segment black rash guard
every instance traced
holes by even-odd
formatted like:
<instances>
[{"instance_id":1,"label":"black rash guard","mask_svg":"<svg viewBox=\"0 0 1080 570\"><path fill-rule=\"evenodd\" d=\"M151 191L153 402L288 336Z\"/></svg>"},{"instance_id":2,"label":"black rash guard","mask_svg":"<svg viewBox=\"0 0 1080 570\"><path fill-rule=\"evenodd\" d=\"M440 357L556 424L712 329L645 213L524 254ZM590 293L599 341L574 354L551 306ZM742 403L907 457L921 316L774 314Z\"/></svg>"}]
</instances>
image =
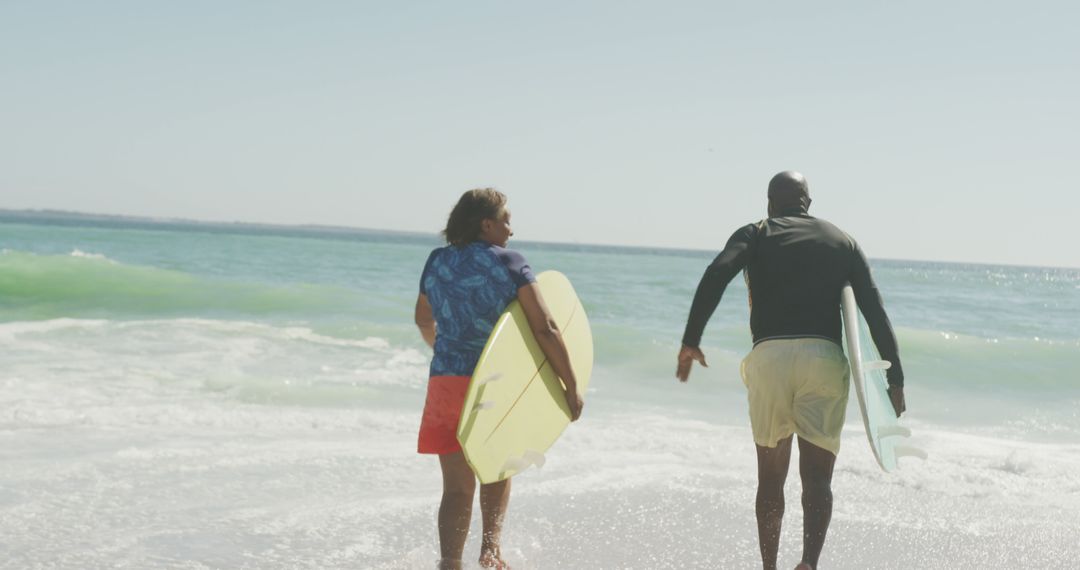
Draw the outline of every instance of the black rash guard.
<instances>
[{"instance_id":1,"label":"black rash guard","mask_svg":"<svg viewBox=\"0 0 1080 570\"><path fill-rule=\"evenodd\" d=\"M741 270L746 269L751 299L751 330L755 345L766 340L786 338L822 338L841 344L842 326L839 306L843 284L850 281L859 308L865 318L873 340L882 358L893 364L887 371L888 384L902 387L904 378L895 335L864 255L854 240L831 223L813 217L798 208L741 228L732 235L725 247L706 270L696 291L683 338L683 345L698 347L706 324L717 306L728 283Z\"/></svg>"}]
</instances>

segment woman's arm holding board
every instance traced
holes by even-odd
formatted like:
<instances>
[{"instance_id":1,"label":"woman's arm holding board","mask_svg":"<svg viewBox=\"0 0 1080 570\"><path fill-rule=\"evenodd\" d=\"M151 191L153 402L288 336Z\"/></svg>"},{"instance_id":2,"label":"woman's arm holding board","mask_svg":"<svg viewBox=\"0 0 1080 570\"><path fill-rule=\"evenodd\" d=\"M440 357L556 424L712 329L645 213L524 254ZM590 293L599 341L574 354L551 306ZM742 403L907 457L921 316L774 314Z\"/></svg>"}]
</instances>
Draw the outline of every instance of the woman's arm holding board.
<instances>
[{"instance_id":1,"label":"woman's arm holding board","mask_svg":"<svg viewBox=\"0 0 1080 570\"><path fill-rule=\"evenodd\" d=\"M583 401L577 387L577 380L571 365L568 352L557 324L552 317L535 282L518 288L518 297L533 334L552 367L563 383L572 421L576 421L581 416Z\"/></svg>"}]
</instances>

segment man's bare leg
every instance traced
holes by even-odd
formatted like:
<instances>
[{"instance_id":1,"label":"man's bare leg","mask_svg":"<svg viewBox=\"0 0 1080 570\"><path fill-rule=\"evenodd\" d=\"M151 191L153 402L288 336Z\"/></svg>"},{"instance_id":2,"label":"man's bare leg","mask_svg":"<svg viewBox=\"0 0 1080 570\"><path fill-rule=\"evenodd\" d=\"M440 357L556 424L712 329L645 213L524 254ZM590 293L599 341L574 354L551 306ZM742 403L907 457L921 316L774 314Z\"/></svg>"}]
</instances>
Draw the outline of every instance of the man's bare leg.
<instances>
[{"instance_id":1,"label":"man's bare leg","mask_svg":"<svg viewBox=\"0 0 1080 570\"><path fill-rule=\"evenodd\" d=\"M508 569L509 567L501 558L500 546L502 525L505 519L511 486L509 478L495 483L481 485L480 494L480 504L482 513L483 529L481 552L479 562L482 567L491 568Z\"/></svg>"},{"instance_id":2,"label":"man's bare leg","mask_svg":"<svg viewBox=\"0 0 1080 570\"><path fill-rule=\"evenodd\" d=\"M440 570L460 570L462 555L470 524L472 504L475 491L475 476L464 457L461 451L439 456L443 479L443 493L438 515L441 558L439 566Z\"/></svg>"},{"instance_id":3,"label":"man's bare leg","mask_svg":"<svg viewBox=\"0 0 1080 570\"><path fill-rule=\"evenodd\" d=\"M810 570L816 569L831 519L833 497L831 490L831 479L836 458L834 454L799 437L800 473L802 484L802 502L804 519L803 532L803 549L802 562Z\"/></svg>"},{"instance_id":4,"label":"man's bare leg","mask_svg":"<svg viewBox=\"0 0 1080 570\"><path fill-rule=\"evenodd\" d=\"M764 570L776 570L781 525L784 512L784 487L790 459L792 436L779 441L775 449L757 445L758 475L758 487L756 501L756 512L761 556Z\"/></svg>"}]
</instances>

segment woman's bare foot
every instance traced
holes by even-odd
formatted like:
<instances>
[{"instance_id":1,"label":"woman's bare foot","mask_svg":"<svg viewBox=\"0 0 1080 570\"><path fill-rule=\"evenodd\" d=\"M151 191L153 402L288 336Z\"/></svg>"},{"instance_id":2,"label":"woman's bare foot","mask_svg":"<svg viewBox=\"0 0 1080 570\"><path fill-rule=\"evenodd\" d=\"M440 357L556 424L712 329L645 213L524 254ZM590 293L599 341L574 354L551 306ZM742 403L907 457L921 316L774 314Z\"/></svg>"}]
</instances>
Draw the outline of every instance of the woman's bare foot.
<instances>
[{"instance_id":1,"label":"woman's bare foot","mask_svg":"<svg viewBox=\"0 0 1080 570\"><path fill-rule=\"evenodd\" d=\"M459 559L455 559L441 558L438 565L438 570L462 570L462 561Z\"/></svg>"},{"instance_id":2,"label":"woman's bare foot","mask_svg":"<svg viewBox=\"0 0 1080 570\"><path fill-rule=\"evenodd\" d=\"M497 549L485 550L482 551L479 559L479 563L482 568L489 568L497 570L511 570L509 565L505 561L501 559L501 552Z\"/></svg>"}]
</instances>

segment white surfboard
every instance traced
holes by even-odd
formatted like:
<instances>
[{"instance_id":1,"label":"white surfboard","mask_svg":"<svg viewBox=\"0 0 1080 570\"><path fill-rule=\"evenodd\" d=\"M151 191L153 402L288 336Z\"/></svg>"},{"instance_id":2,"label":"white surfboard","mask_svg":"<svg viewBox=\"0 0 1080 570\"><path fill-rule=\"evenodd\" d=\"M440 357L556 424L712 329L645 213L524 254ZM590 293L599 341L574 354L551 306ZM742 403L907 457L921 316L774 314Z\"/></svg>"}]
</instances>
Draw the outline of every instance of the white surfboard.
<instances>
[{"instance_id":1,"label":"white surfboard","mask_svg":"<svg viewBox=\"0 0 1080 570\"><path fill-rule=\"evenodd\" d=\"M887 380L884 371L891 366L890 362L882 360L869 336L865 323L859 312L851 285L845 284L842 292L841 305L848 357L851 373L851 380L855 387L865 431L875 458L883 471L890 472L897 468L897 458L904 456L928 457L924 451L903 443L911 434L909 429L900 425L887 392Z\"/></svg>"}]
</instances>

